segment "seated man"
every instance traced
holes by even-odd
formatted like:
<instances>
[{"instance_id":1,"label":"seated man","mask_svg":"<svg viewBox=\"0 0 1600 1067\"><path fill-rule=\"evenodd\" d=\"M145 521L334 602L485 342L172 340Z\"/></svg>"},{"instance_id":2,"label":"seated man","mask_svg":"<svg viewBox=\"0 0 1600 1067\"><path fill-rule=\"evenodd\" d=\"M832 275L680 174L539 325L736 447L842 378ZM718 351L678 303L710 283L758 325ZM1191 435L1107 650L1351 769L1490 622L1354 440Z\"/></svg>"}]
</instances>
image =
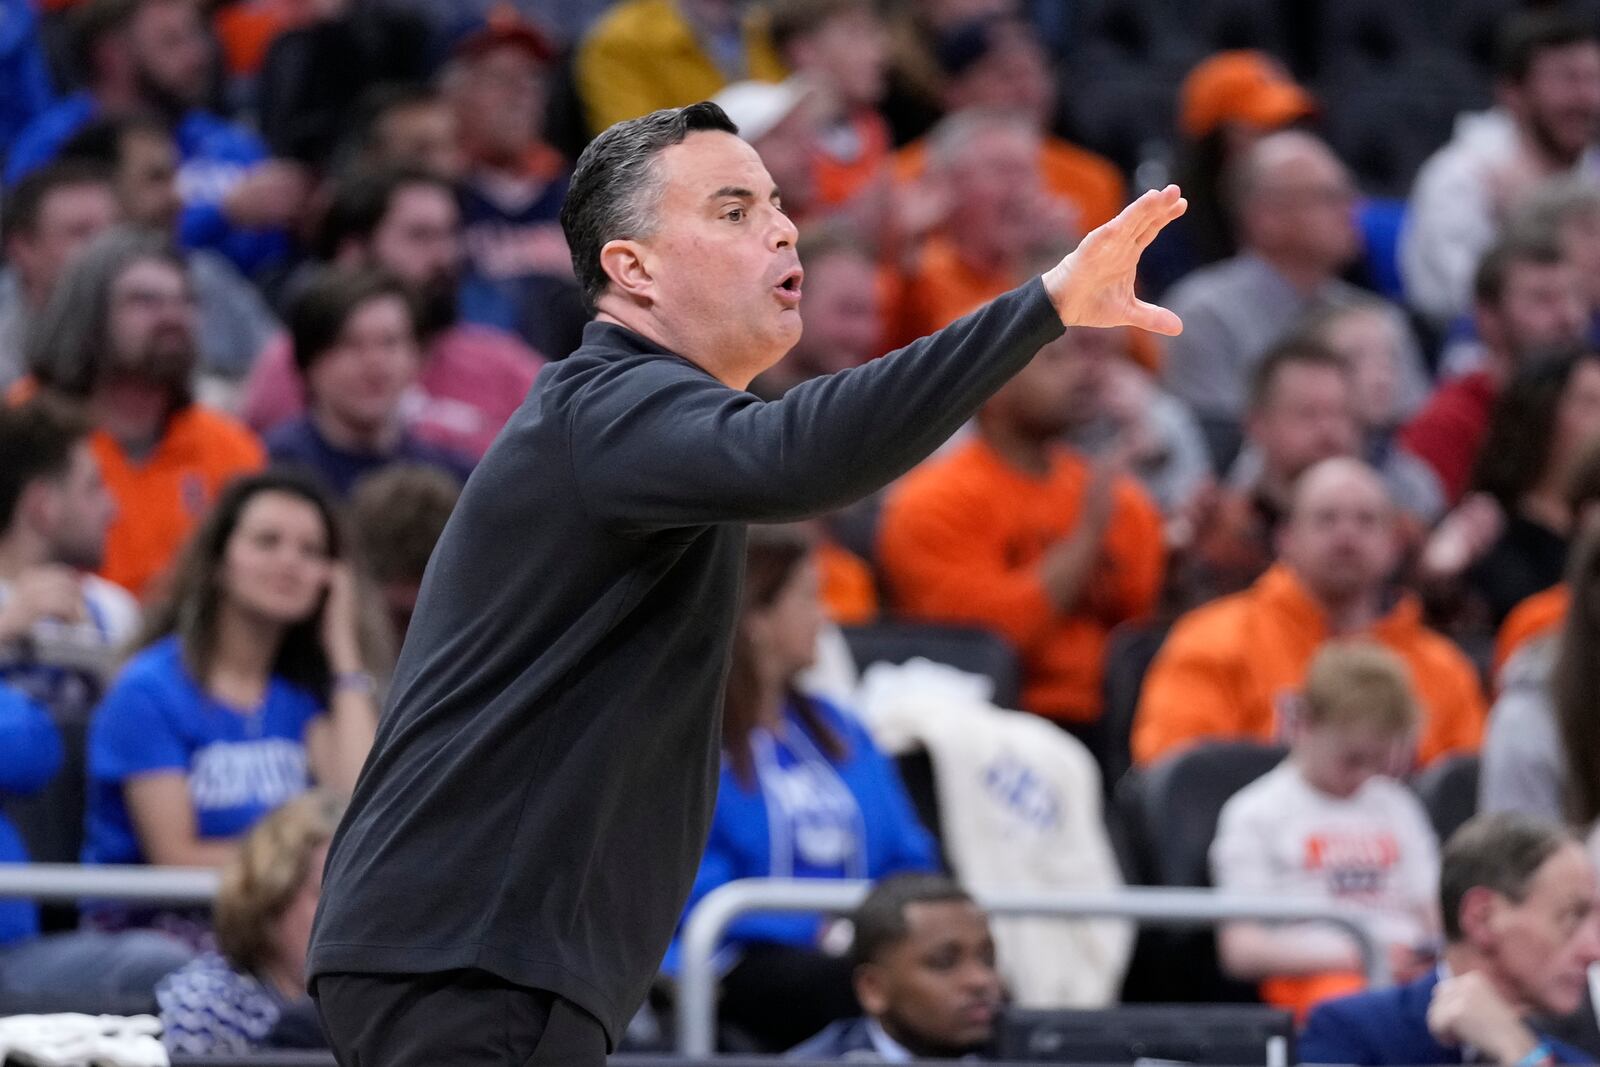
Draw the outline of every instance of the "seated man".
<instances>
[{"instance_id":1,"label":"seated man","mask_svg":"<svg viewBox=\"0 0 1600 1067\"><path fill-rule=\"evenodd\" d=\"M38 401L0 410L0 455L7 457L0 479L0 683L11 686L45 707L59 721L83 721L99 698L121 650L139 624L139 607L127 591L91 573L101 566L113 505L89 442L89 426L61 406Z\"/></svg>"},{"instance_id":2,"label":"seated man","mask_svg":"<svg viewBox=\"0 0 1600 1067\"><path fill-rule=\"evenodd\" d=\"M31 332L27 359L32 378L12 393L17 400L36 390L86 405L93 422L90 445L116 505L100 574L141 597L147 593L222 489L235 476L261 467L265 456L259 439L231 418L194 401L191 384L197 358L194 291L182 256L162 236L115 228L90 243L64 277Z\"/></svg>"},{"instance_id":3,"label":"seated man","mask_svg":"<svg viewBox=\"0 0 1600 1067\"><path fill-rule=\"evenodd\" d=\"M1176 548L1170 584L1171 600L1181 610L1241 591L1260 578L1273 561L1279 534L1288 514L1294 486L1304 472L1325 459L1356 454L1357 434L1349 372L1337 355L1318 344L1291 337L1268 352L1252 372L1245 425L1246 447L1224 487L1202 497L1190 515L1192 525Z\"/></svg>"},{"instance_id":4,"label":"seated man","mask_svg":"<svg viewBox=\"0 0 1600 1067\"><path fill-rule=\"evenodd\" d=\"M855 993L866 1014L859 1018L837 1022L787 1054L789 1059L905 1062L909 1060L968 1057L990 1044L1003 990L995 962L995 947L984 912L953 881L943 876L907 874L881 880L853 916L855 931L852 951Z\"/></svg>"},{"instance_id":5,"label":"seated man","mask_svg":"<svg viewBox=\"0 0 1600 1067\"><path fill-rule=\"evenodd\" d=\"M1589 1063L1592 1057L1541 1035L1527 1021L1530 1016L1567 1017L1582 1004L1589 968L1600 960L1600 918L1595 914L1596 879L1582 845L1554 825L1498 813L1473 819L1450 839L1441 858L1440 899L1446 943L1442 965L1409 984L1326 1002L1312 1012L1298 1044L1301 1063L1411 1065L1477 1063L1546 1067L1555 1063Z\"/></svg>"},{"instance_id":6,"label":"seated man","mask_svg":"<svg viewBox=\"0 0 1600 1067\"><path fill-rule=\"evenodd\" d=\"M447 472L463 485L474 464L467 457L418 438L406 424L402 406L407 391L415 385L422 361L413 309L402 283L379 271L331 270L309 283L291 309L289 321L296 362L305 383L308 406L305 416L279 426L264 437L267 451L274 464L304 468L341 499L349 496L358 480L396 462L419 463Z\"/></svg>"},{"instance_id":7,"label":"seated man","mask_svg":"<svg viewBox=\"0 0 1600 1067\"><path fill-rule=\"evenodd\" d=\"M100 167L79 161L53 163L30 174L4 195L4 227L0 234L0 388L25 375L24 352L28 333L74 256L97 235L117 222L118 207L108 175Z\"/></svg>"},{"instance_id":8,"label":"seated man","mask_svg":"<svg viewBox=\"0 0 1600 1067\"><path fill-rule=\"evenodd\" d=\"M1024 669L1022 707L1076 730L1092 731L1101 711L1101 667L1109 631L1121 622L1146 616L1154 606L1162 580L1164 556L1160 512L1125 469L1129 461L1119 454L1093 463L1059 442L1070 425L1076 395L1087 379L1085 362L1074 357L1070 336L1051 342L979 411L976 434L909 474L890 494L882 516L878 556L891 600L906 617L922 621L987 626L1008 638L1020 651Z\"/></svg>"},{"instance_id":9,"label":"seated man","mask_svg":"<svg viewBox=\"0 0 1600 1067\"><path fill-rule=\"evenodd\" d=\"M1388 651L1367 641L1326 644L1311 664L1303 694L1296 700L1289 728L1290 755L1282 764L1235 795L1223 809L1210 853L1214 885L1221 891L1346 905L1362 913L1387 952L1396 978L1404 981L1433 964L1439 845L1418 796L1390 776L1393 767L1408 763L1419 715L1404 664ZM1258 922L1233 922L1220 929L1217 946L1224 970L1234 978L1260 982L1263 1001L1301 1013L1318 1001L1362 988L1360 945L1344 931L1314 924L1270 925Z\"/></svg>"},{"instance_id":10,"label":"seated man","mask_svg":"<svg viewBox=\"0 0 1600 1067\"><path fill-rule=\"evenodd\" d=\"M1359 460L1335 457L1311 468L1299 481L1280 541L1280 560L1247 590L1196 609L1178 620L1144 682L1132 737L1134 760L1145 765L1189 744L1212 739L1253 739L1265 742L1282 737L1281 700L1302 687L1310 660L1327 641L1341 637L1366 636L1396 653L1407 665L1423 712L1418 755L1424 764L1452 750L1474 751L1480 742L1487 710L1475 668L1457 648L1422 624L1419 602L1407 593L1392 598L1389 580L1400 555L1395 509L1377 473Z\"/></svg>"},{"instance_id":11,"label":"seated man","mask_svg":"<svg viewBox=\"0 0 1600 1067\"><path fill-rule=\"evenodd\" d=\"M1360 237L1354 221L1355 186L1348 170L1325 143L1302 131L1268 134L1245 155L1236 178L1233 203L1240 254L1196 271L1172 288L1168 298L1183 317L1186 331L1171 342L1166 369L1169 388L1190 406L1207 427L1220 468L1233 460L1230 436L1245 413L1245 386L1265 353L1291 332L1306 313L1323 306L1373 299L1339 277L1360 252ZM1402 409L1411 411L1425 398L1428 382L1415 340L1406 333L1400 392ZM1406 331L1399 310L1390 308L1399 330Z\"/></svg>"},{"instance_id":12,"label":"seated man","mask_svg":"<svg viewBox=\"0 0 1600 1067\"><path fill-rule=\"evenodd\" d=\"M417 390L408 400L407 421L420 439L478 460L530 390L543 360L509 332L462 321L460 301L463 225L453 185L427 171L395 169L351 176L334 187L318 238L322 262L340 269L379 269L404 282L415 306L424 359ZM263 434L304 413L306 398L290 340L269 346L246 382L242 410L245 421Z\"/></svg>"}]
</instances>

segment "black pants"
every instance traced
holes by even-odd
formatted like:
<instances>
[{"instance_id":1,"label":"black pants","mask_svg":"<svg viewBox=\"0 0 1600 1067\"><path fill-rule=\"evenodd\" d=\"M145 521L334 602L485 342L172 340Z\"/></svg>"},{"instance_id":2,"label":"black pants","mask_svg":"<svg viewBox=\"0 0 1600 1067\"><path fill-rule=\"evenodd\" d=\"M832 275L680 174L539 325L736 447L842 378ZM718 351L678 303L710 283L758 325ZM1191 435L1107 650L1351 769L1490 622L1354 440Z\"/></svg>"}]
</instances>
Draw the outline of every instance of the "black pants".
<instances>
[{"instance_id":1,"label":"black pants","mask_svg":"<svg viewBox=\"0 0 1600 1067\"><path fill-rule=\"evenodd\" d=\"M576 1067L601 1067L606 1061L606 1040L600 1023L585 1011L551 992L515 985L480 970L460 970L416 975L332 974L317 977L313 992L330 1045L341 1067L432 1067L484 1065L526 1067L561 1064Z\"/></svg>"}]
</instances>

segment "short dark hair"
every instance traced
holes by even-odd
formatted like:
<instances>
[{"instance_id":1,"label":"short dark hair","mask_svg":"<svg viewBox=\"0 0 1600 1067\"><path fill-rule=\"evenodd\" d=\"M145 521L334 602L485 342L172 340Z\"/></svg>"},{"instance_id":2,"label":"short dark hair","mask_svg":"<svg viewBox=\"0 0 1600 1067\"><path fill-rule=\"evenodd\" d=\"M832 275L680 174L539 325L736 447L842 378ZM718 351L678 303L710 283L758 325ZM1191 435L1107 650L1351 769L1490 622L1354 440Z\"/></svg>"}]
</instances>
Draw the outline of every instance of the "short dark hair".
<instances>
[{"instance_id":1,"label":"short dark hair","mask_svg":"<svg viewBox=\"0 0 1600 1067\"><path fill-rule=\"evenodd\" d=\"M424 185L439 189L454 200L455 190L449 181L423 168L407 165L393 165L353 172L336 185L326 212L318 229L314 252L322 260L333 260L346 240L369 241L390 211L395 194L409 186Z\"/></svg>"},{"instance_id":2,"label":"short dark hair","mask_svg":"<svg viewBox=\"0 0 1600 1067\"><path fill-rule=\"evenodd\" d=\"M302 374L308 372L318 359L336 345L346 323L356 310L369 301L383 297L396 297L406 305L415 331L416 315L409 293L402 283L386 272L367 269L327 269L316 276L299 294L289 309L288 323L295 363Z\"/></svg>"},{"instance_id":3,"label":"short dark hair","mask_svg":"<svg viewBox=\"0 0 1600 1067\"><path fill-rule=\"evenodd\" d=\"M112 180L109 169L99 163L80 159L61 159L35 169L22 178L6 196L0 216L0 237L7 241L17 235L35 236L45 204L54 193L63 189L87 185L102 185L109 188Z\"/></svg>"},{"instance_id":4,"label":"short dark hair","mask_svg":"<svg viewBox=\"0 0 1600 1067\"><path fill-rule=\"evenodd\" d=\"M454 477L437 468L415 464L395 464L360 480L351 498L351 519L359 549L372 577L381 583L419 581L459 497L460 487Z\"/></svg>"},{"instance_id":5,"label":"short dark hair","mask_svg":"<svg viewBox=\"0 0 1600 1067\"><path fill-rule=\"evenodd\" d=\"M602 248L612 240L647 236L654 224L654 209L660 193L654 158L666 147L681 143L691 132L718 131L738 135L738 128L719 106L708 101L679 108L661 110L613 125L588 144L577 161L560 217L585 307L591 316L609 281L599 259Z\"/></svg>"},{"instance_id":6,"label":"short dark hair","mask_svg":"<svg viewBox=\"0 0 1600 1067\"><path fill-rule=\"evenodd\" d=\"M1345 360L1323 342L1309 336L1292 336L1272 346L1252 372L1249 386L1248 407L1251 412L1260 412L1270 405L1280 377L1285 369L1292 366L1303 366L1329 369L1348 376L1349 368Z\"/></svg>"},{"instance_id":7,"label":"short dark hair","mask_svg":"<svg viewBox=\"0 0 1600 1067\"><path fill-rule=\"evenodd\" d=\"M1512 230L1505 233L1494 242L1479 260L1473 279L1473 295L1476 303L1495 307L1501 302L1512 267L1526 263L1550 266L1558 265L1566 260L1562 249L1552 236Z\"/></svg>"},{"instance_id":8,"label":"short dark hair","mask_svg":"<svg viewBox=\"0 0 1600 1067\"><path fill-rule=\"evenodd\" d=\"M57 158L63 160L79 160L102 167L109 174L119 166L128 138L135 133L144 133L170 141L174 138L170 127L157 116L146 112L119 116L102 116L90 122L63 145Z\"/></svg>"},{"instance_id":9,"label":"short dark hair","mask_svg":"<svg viewBox=\"0 0 1600 1067\"><path fill-rule=\"evenodd\" d=\"M955 880L943 875L912 873L892 876L879 881L853 915L854 937L851 953L852 962L856 966L879 961L887 950L904 941L910 932L905 910L912 905L931 903L974 903L973 898Z\"/></svg>"},{"instance_id":10,"label":"short dark hair","mask_svg":"<svg viewBox=\"0 0 1600 1067\"><path fill-rule=\"evenodd\" d=\"M1504 812L1475 816L1452 835L1441 852L1440 901L1445 937L1451 944L1461 939L1460 911L1465 896L1472 888L1488 888L1514 901L1522 901L1537 870L1572 839L1559 825L1518 813Z\"/></svg>"},{"instance_id":11,"label":"short dark hair","mask_svg":"<svg viewBox=\"0 0 1600 1067\"><path fill-rule=\"evenodd\" d=\"M38 397L15 407L0 406L0 454L6 458L0 465L0 535L11 527L20 499L29 486L42 479L62 477L68 471L75 446L89 434L89 423L76 409L44 397Z\"/></svg>"},{"instance_id":12,"label":"short dark hair","mask_svg":"<svg viewBox=\"0 0 1600 1067\"><path fill-rule=\"evenodd\" d=\"M768 36L778 55L787 59L787 51L791 44L817 31L833 19L843 14L875 11L870 0L774 0L768 6Z\"/></svg>"},{"instance_id":13,"label":"short dark hair","mask_svg":"<svg viewBox=\"0 0 1600 1067\"><path fill-rule=\"evenodd\" d=\"M1499 29L1495 42L1494 67L1496 77L1516 84L1524 81L1541 52L1580 43L1600 43L1600 30L1574 12L1559 10L1521 12L1508 18Z\"/></svg>"}]
</instances>

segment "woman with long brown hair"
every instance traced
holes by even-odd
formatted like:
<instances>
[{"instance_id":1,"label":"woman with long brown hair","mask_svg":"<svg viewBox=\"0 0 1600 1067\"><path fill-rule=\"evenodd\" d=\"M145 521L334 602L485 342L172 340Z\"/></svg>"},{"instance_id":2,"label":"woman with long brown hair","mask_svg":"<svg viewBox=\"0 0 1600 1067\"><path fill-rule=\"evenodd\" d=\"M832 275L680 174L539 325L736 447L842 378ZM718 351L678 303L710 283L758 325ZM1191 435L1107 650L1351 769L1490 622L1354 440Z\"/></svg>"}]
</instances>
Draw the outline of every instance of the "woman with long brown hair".
<instances>
[{"instance_id":1,"label":"woman with long brown hair","mask_svg":"<svg viewBox=\"0 0 1600 1067\"><path fill-rule=\"evenodd\" d=\"M150 613L135 652L92 717L88 748L89 794L85 862L219 867L233 857L239 837L268 812L317 784L343 794L350 791L375 734L378 715L376 671L383 666L380 620L365 622L374 606L362 591L335 508L317 486L290 472L270 471L236 481L226 490L184 551L168 598Z\"/></svg>"},{"instance_id":2,"label":"woman with long brown hair","mask_svg":"<svg viewBox=\"0 0 1600 1067\"><path fill-rule=\"evenodd\" d=\"M800 691L795 680L813 662L823 616L814 546L796 527L756 527L750 531L742 606L727 685L723 727L723 770L708 845L685 915L708 893L726 882L745 877L876 879L902 871L936 868L936 847L918 819L893 766L851 714ZM824 923L813 915L756 916L733 925L722 962L733 964L723 981L722 1017L773 1052L791 1047L836 1019L855 1014L848 960L823 951Z\"/></svg>"}]
</instances>

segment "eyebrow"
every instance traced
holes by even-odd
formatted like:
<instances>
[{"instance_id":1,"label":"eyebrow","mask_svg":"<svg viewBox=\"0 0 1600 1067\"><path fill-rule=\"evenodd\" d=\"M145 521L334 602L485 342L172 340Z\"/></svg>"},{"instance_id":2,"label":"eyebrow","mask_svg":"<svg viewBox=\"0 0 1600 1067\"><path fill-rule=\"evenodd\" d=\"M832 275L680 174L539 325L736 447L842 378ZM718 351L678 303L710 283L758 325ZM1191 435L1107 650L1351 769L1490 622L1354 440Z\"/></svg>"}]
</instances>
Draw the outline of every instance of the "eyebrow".
<instances>
[{"instance_id":1,"label":"eyebrow","mask_svg":"<svg viewBox=\"0 0 1600 1067\"><path fill-rule=\"evenodd\" d=\"M727 198L733 198L754 201L757 195L748 188L731 186L724 186L712 194L708 199L717 200ZM770 195L771 199L780 200L780 192L775 186Z\"/></svg>"}]
</instances>

